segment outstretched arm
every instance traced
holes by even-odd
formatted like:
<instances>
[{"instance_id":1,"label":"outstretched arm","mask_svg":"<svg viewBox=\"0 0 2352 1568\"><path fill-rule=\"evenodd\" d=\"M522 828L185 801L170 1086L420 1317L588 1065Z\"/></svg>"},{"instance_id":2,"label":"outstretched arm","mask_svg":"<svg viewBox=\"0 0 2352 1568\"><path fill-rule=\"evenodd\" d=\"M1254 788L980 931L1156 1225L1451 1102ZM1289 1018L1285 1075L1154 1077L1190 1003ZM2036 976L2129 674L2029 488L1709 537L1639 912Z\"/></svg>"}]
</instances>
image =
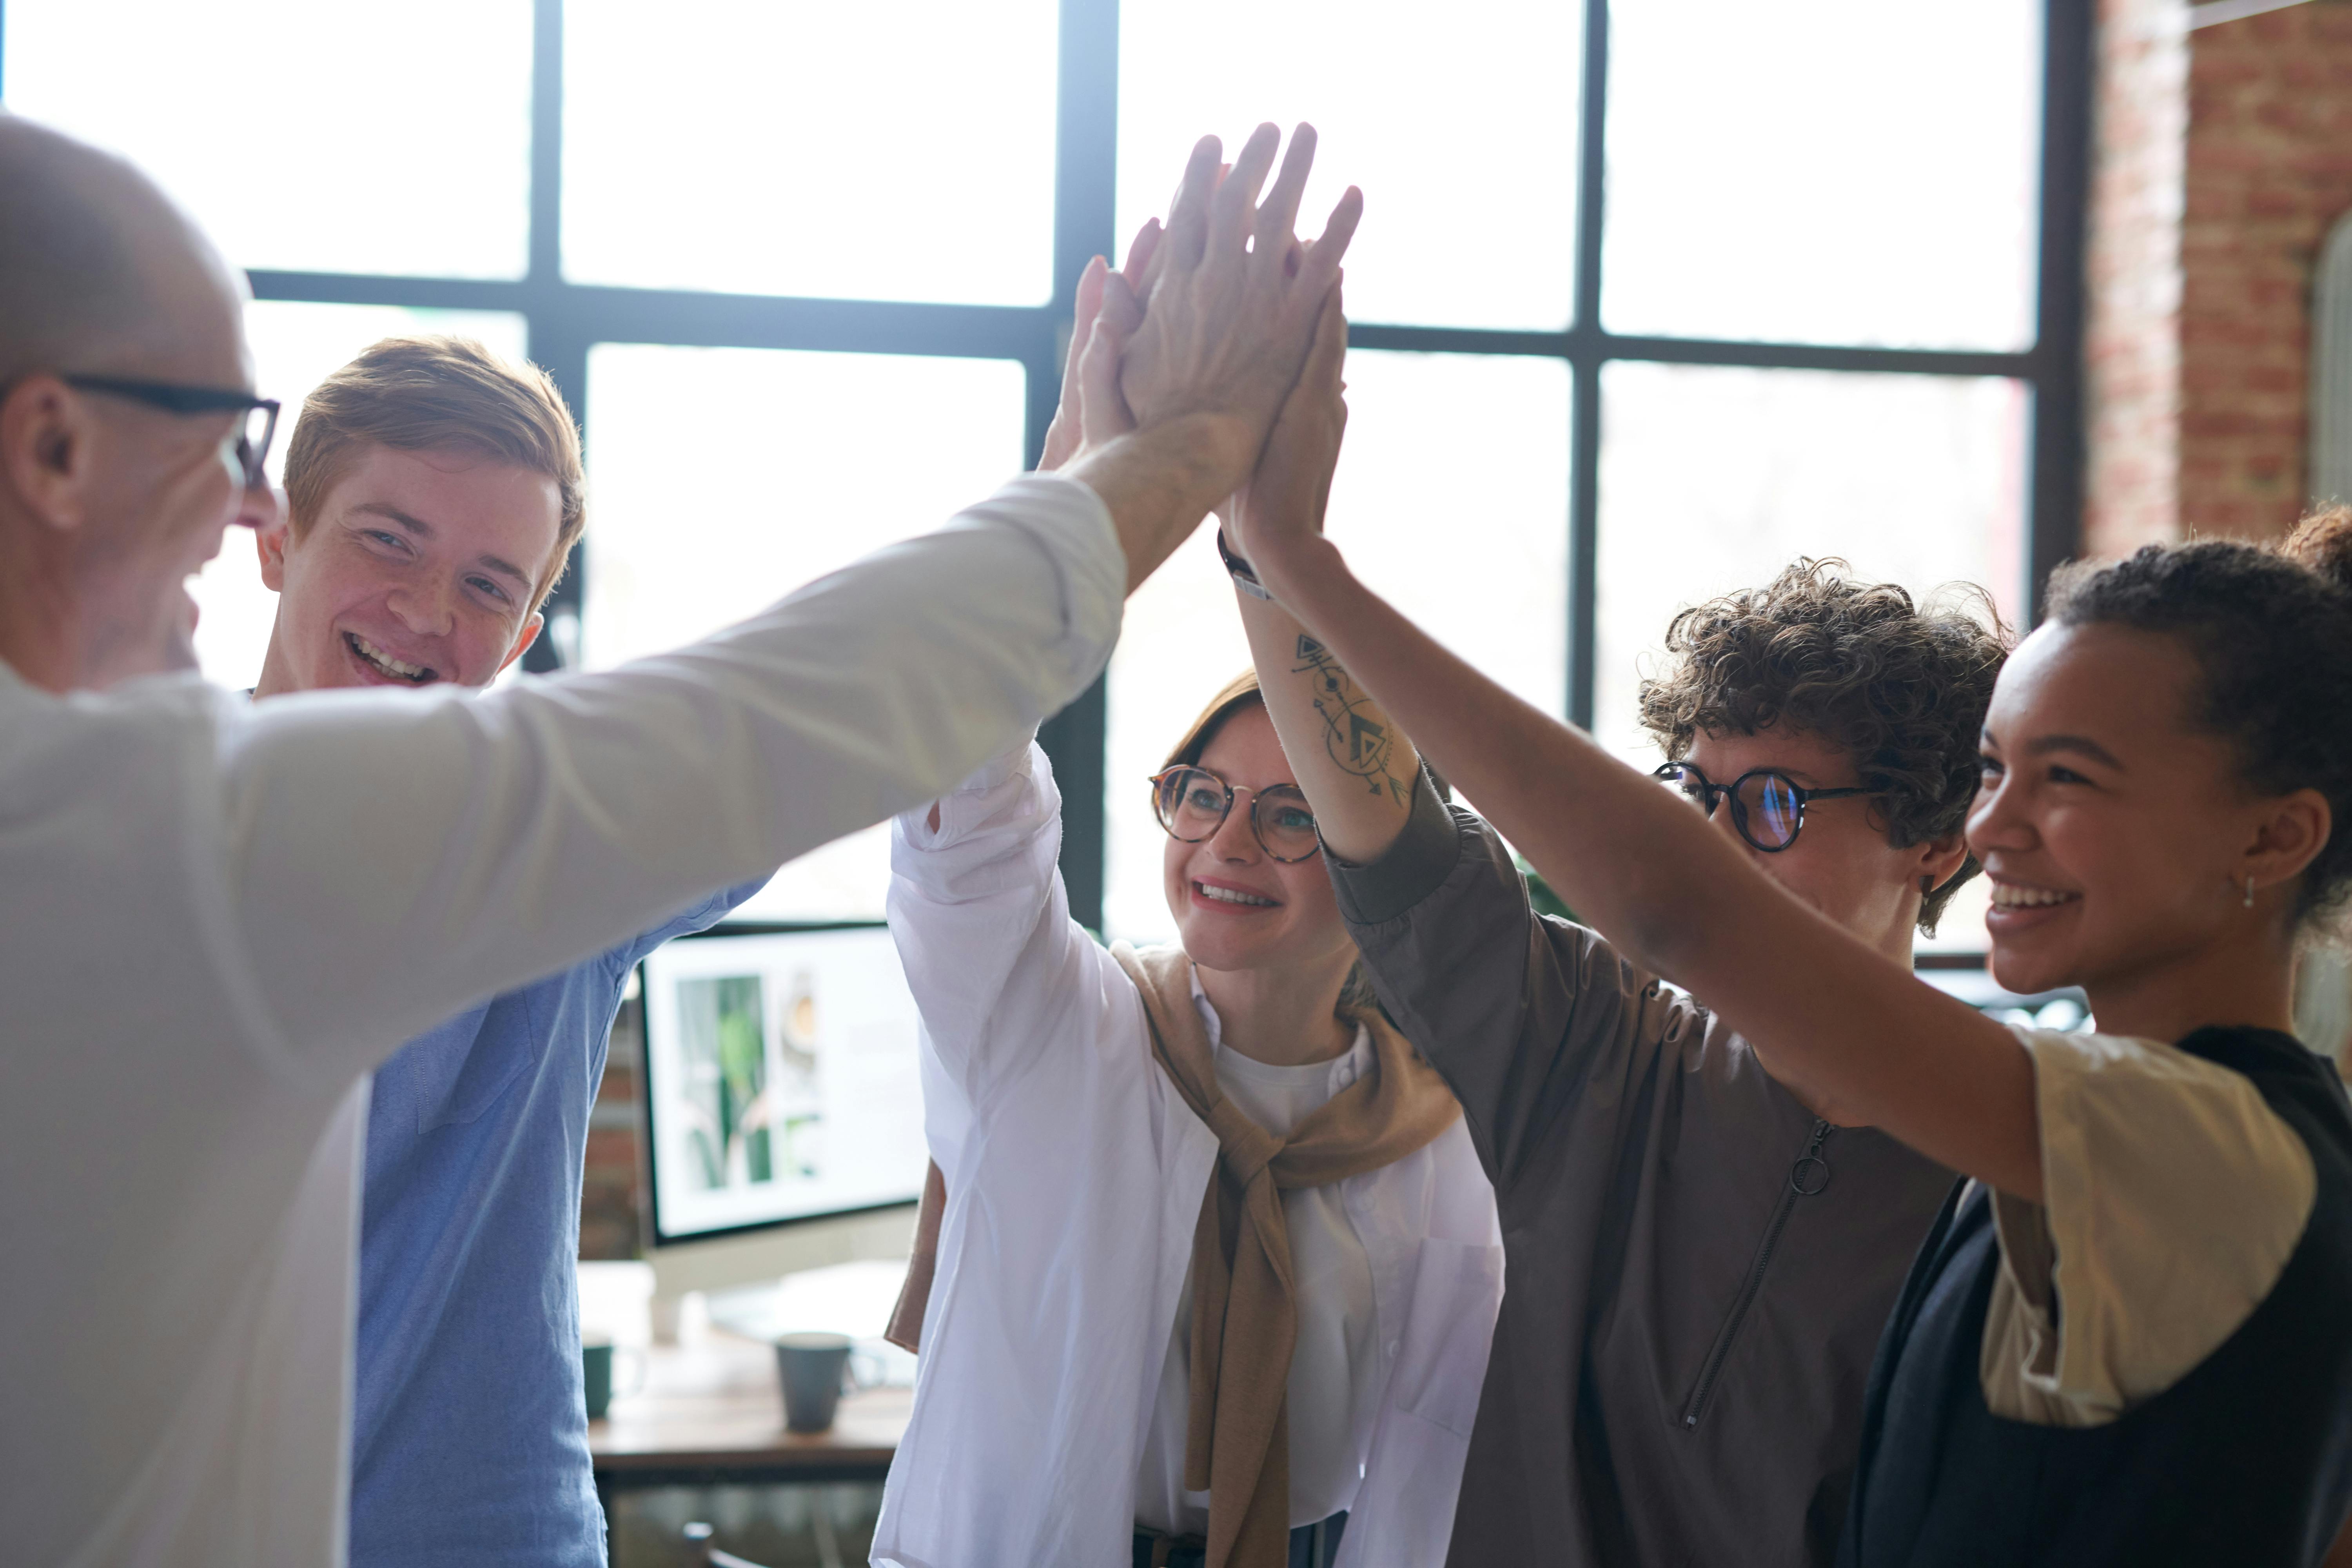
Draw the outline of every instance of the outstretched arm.
<instances>
[{"instance_id":1,"label":"outstretched arm","mask_svg":"<svg viewBox=\"0 0 2352 1568\"><path fill-rule=\"evenodd\" d=\"M1295 776L1308 798L1326 847L1344 860L1362 864L1380 858L1402 832L1411 810L1419 757L1410 742L1336 657L1285 608L1236 580L1236 598L1262 689ZM1343 373L1347 327L1338 288L1328 299L1301 380L1286 402L1250 483L1221 510L1221 518L1243 532L1257 519L1281 516L1299 529L1319 533L1346 421Z\"/></svg>"},{"instance_id":2,"label":"outstretched arm","mask_svg":"<svg viewBox=\"0 0 2352 1568\"><path fill-rule=\"evenodd\" d=\"M2015 1037L2000 1025L1908 976L1768 878L1685 805L1601 749L1589 736L1522 701L1454 656L1354 578L1337 547L1294 517L1244 518L1240 548L1276 597L1575 908L1627 956L1701 995L1755 1045L1775 1075L1809 1103L1840 1120L1875 1124L1933 1158L2018 1196L2039 1202L2042 1189L2032 1065Z\"/></svg>"}]
</instances>

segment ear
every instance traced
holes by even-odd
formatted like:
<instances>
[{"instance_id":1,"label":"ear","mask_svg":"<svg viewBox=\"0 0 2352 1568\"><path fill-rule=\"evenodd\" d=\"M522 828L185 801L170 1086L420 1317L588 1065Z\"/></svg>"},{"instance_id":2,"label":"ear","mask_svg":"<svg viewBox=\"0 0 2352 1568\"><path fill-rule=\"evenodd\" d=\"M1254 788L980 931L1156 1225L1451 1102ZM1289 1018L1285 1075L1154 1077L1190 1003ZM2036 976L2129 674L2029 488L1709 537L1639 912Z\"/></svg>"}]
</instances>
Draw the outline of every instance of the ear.
<instances>
[{"instance_id":1,"label":"ear","mask_svg":"<svg viewBox=\"0 0 2352 1568\"><path fill-rule=\"evenodd\" d=\"M1915 879L1924 879L1928 889L1940 888L1961 869L1967 861L1968 850L1963 831L1956 830L1910 847L1914 858L1912 876Z\"/></svg>"},{"instance_id":2,"label":"ear","mask_svg":"<svg viewBox=\"0 0 2352 1568\"><path fill-rule=\"evenodd\" d=\"M2326 845L2332 829L2332 810L2325 795L2315 789L2303 788L2269 804L2235 879L2242 886L2250 877L2258 891L2298 878Z\"/></svg>"},{"instance_id":3,"label":"ear","mask_svg":"<svg viewBox=\"0 0 2352 1568\"><path fill-rule=\"evenodd\" d=\"M499 673L502 673L524 655L538 640L544 627L544 616L535 611L528 619L520 632L509 654L499 668Z\"/></svg>"},{"instance_id":4,"label":"ear","mask_svg":"<svg viewBox=\"0 0 2352 1568\"><path fill-rule=\"evenodd\" d=\"M274 521L256 530L256 542L261 575L266 585L274 592L283 593L287 556L291 545L290 521L284 508L278 507Z\"/></svg>"},{"instance_id":5,"label":"ear","mask_svg":"<svg viewBox=\"0 0 2352 1568\"><path fill-rule=\"evenodd\" d=\"M85 403L54 374L36 374L21 379L0 401L0 482L20 498L28 511L46 528L61 532L81 527L87 516L87 492L96 471L98 431Z\"/></svg>"}]
</instances>

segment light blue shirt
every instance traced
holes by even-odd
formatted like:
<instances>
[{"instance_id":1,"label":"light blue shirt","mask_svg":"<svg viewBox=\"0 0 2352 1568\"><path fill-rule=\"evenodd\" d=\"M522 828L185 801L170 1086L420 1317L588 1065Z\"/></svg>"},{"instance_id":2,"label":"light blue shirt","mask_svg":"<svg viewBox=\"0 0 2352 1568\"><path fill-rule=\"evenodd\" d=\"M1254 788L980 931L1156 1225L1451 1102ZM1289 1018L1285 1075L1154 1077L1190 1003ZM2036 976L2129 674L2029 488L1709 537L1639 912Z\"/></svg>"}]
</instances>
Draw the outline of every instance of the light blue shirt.
<instances>
[{"instance_id":1,"label":"light blue shirt","mask_svg":"<svg viewBox=\"0 0 2352 1568\"><path fill-rule=\"evenodd\" d=\"M756 881L717 895L639 939L471 1010L411 1042L376 1071L367 1134L355 1379L350 1562L356 1568L433 1564L435 1568L604 1568L606 1541L587 1447L575 1270L585 1139L614 1014L631 969L663 941L710 926L763 884Z\"/></svg>"}]
</instances>

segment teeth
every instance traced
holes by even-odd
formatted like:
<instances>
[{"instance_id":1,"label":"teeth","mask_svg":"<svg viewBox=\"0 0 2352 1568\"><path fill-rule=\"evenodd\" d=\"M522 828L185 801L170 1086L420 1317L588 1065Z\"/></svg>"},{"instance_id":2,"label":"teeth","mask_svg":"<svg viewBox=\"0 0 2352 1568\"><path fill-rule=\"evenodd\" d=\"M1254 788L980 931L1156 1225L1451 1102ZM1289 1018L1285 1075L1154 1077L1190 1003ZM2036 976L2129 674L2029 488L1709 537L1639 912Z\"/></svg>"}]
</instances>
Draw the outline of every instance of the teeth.
<instances>
[{"instance_id":1,"label":"teeth","mask_svg":"<svg viewBox=\"0 0 2352 1568\"><path fill-rule=\"evenodd\" d=\"M1255 907L1274 907L1275 900L1239 891L1196 882L1195 887L1202 896L1215 900Z\"/></svg>"},{"instance_id":2,"label":"teeth","mask_svg":"<svg viewBox=\"0 0 2352 1568\"><path fill-rule=\"evenodd\" d=\"M2027 887L2022 885L1996 883L1992 889L1991 901L1997 907L2042 907L2070 901L2075 895L2067 892Z\"/></svg>"},{"instance_id":3,"label":"teeth","mask_svg":"<svg viewBox=\"0 0 2352 1568\"><path fill-rule=\"evenodd\" d=\"M386 672L402 679L413 681L422 680L433 674L429 668L415 666L389 656L356 634L346 634L350 643L362 657Z\"/></svg>"}]
</instances>

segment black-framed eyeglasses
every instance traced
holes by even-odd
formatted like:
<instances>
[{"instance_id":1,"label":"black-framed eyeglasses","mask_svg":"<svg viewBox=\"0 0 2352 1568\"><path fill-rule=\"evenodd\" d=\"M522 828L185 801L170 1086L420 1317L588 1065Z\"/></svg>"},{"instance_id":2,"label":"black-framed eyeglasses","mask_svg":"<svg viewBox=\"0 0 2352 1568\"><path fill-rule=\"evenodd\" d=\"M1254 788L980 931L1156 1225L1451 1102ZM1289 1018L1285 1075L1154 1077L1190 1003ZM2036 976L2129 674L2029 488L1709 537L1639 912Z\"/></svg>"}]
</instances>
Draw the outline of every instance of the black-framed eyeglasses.
<instances>
[{"instance_id":1,"label":"black-framed eyeglasses","mask_svg":"<svg viewBox=\"0 0 2352 1568\"><path fill-rule=\"evenodd\" d=\"M1198 766L1176 766L1152 777L1155 816L1171 837L1185 843L1201 843L1214 835L1227 819L1239 791L1218 775ZM1295 863L1310 858L1322 848L1313 814L1302 792L1295 785L1280 784L1252 791L1248 819L1254 835L1269 858L1279 863Z\"/></svg>"},{"instance_id":2,"label":"black-framed eyeglasses","mask_svg":"<svg viewBox=\"0 0 2352 1568\"><path fill-rule=\"evenodd\" d=\"M191 416L215 413L236 413L243 416L235 431L235 453L248 489L267 486L266 465L280 408L279 402L239 391L102 375L64 374L59 378L72 387L135 401L175 415Z\"/></svg>"},{"instance_id":3,"label":"black-framed eyeglasses","mask_svg":"<svg viewBox=\"0 0 2352 1568\"><path fill-rule=\"evenodd\" d=\"M1734 828L1746 842L1761 852L1775 853L1790 848L1801 830L1807 804L1812 801L1873 794L1861 786L1813 789L1800 785L1786 774L1772 769L1754 769L1727 784L1715 784L1700 769L1687 763L1667 763L1655 769L1653 775L1675 789L1711 819L1718 800L1728 796Z\"/></svg>"}]
</instances>

